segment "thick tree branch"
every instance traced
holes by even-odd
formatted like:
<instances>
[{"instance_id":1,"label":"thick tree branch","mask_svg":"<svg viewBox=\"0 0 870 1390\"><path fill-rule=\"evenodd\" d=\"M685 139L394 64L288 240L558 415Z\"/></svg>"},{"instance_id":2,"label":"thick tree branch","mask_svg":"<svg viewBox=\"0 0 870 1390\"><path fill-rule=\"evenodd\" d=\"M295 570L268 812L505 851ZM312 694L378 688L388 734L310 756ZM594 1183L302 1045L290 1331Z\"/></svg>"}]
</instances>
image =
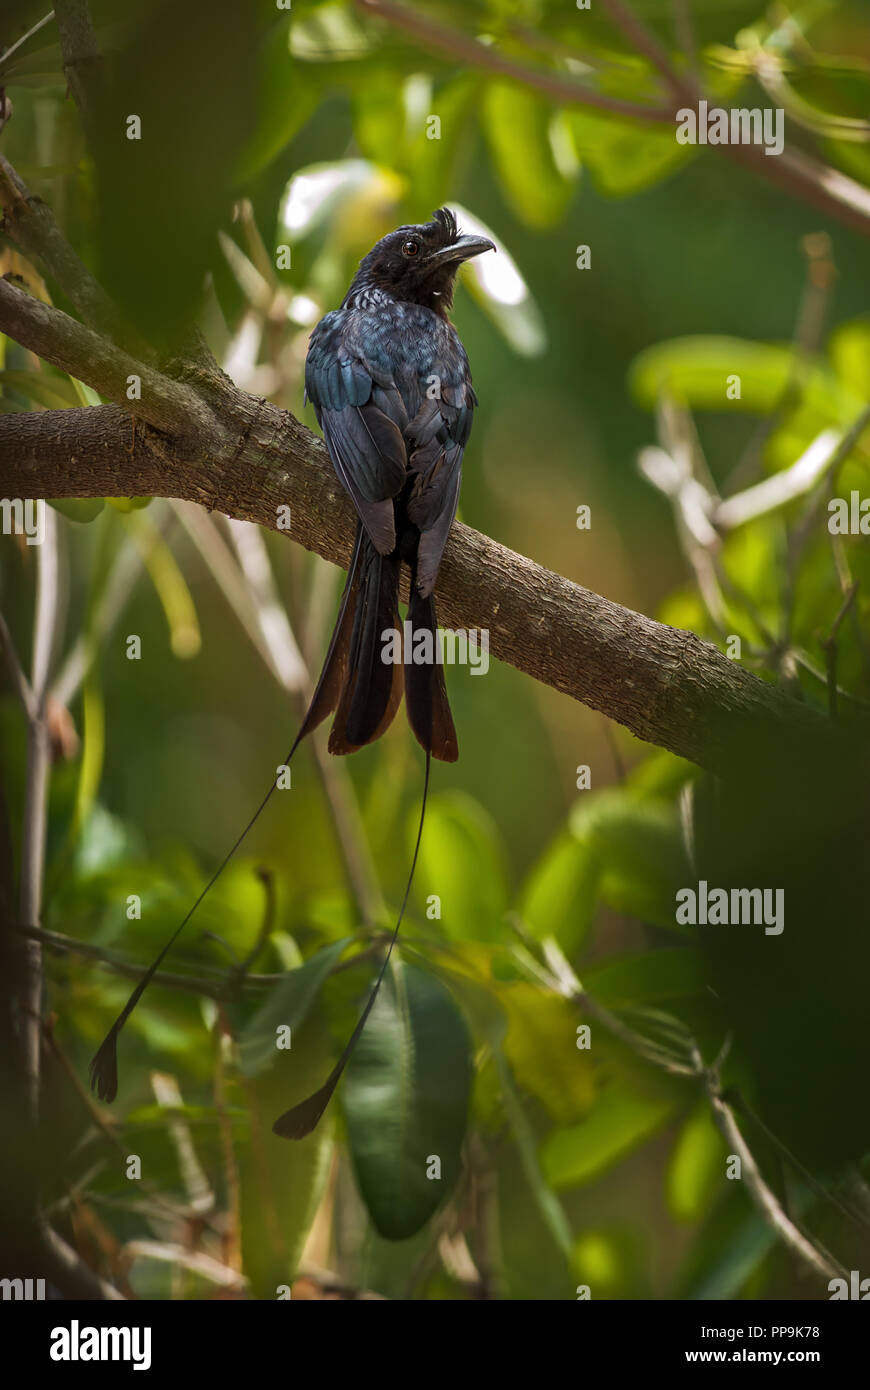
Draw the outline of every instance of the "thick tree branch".
<instances>
[{"instance_id":1,"label":"thick tree branch","mask_svg":"<svg viewBox=\"0 0 870 1390\"><path fill-rule=\"evenodd\" d=\"M637 736L711 768L726 768L745 748L745 741L780 744L786 736L823 730L823 718L755 677L698 636L660 624L576 585L457 522L448 544L438 586L439 615L444 625L489 629L491 654L625 725ZM292 507L292 537L308 549L347 567L356 518L335 477L322 443L289 414L238 391L223 377L214 379L221 403L212 397L212 426L197 439L169 437L143 426L133 431L128 415L114 407L0 416L0 495L58 497L149 494L189 500L274 529L280 529L281 508Z\"/></svg>"}]
</instances>

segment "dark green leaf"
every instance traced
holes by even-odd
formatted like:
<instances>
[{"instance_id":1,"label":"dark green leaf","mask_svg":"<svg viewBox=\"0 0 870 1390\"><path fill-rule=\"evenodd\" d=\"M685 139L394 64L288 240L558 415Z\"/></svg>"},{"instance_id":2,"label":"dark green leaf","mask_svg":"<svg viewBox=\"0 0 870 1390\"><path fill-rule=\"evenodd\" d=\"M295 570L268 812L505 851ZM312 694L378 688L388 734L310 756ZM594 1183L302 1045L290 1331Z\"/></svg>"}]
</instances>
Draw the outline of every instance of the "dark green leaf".
<instances>
[{"instance_id":1,"label":"dark green leaf","mask_svg":"<svg viewBox=\"0 0 870 1390\"><path fill-rule=\"evenodd\" d=\"M362 1196L378 1232L389 1240L407 1239L424 1225L454 1186L460 1170L460 1153L465 1131L472 1075L470 1041L466 1023L448 991L435 977L413 966L399 965L387 974L374 1008L347 1069L341 1093L352 1158ZM440 1178L426 1175L436 1170L435 1159L440 1160Z\"/></svg>"}]
</instances>

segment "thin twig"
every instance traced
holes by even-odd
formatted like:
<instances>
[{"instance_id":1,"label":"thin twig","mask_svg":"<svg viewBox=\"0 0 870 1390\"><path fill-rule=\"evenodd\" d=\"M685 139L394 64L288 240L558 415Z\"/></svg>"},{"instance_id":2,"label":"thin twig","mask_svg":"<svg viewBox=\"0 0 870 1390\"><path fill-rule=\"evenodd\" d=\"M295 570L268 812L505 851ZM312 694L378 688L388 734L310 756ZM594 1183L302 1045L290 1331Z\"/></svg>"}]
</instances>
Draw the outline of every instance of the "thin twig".
<instances>
[{"instance_id":1,"label":"thin twig","mask_svg":"<svg viewBox=\"0 0 870 1390\"><path fill-rule=\"evenodd\" d=\"M126 1161L130 1151L129 1143L124 1143L119 1136L118 1127L106 1119L102 1108L82 1084L74 1067L57 1042L49 1018L43 1026L43 1040L91 1123L106 1142ZM200 1212L194 1212L192 1208L165 1196L155 1184L143 1176L139 1181L139 1186L164 1214L176 1220L188 1220L195 1216L209 1224L214 1224Z\"/></svg>"},{"instance_id":2,"label":"thin twig","mask_svg":"<svg viewBox=\"0 0 870 1390\"><path fill-rule=\"evenodd\" d=\"M42 1251L45 1273L48 1280L64 1292L67 1298L75 1300L116 1300L125 1301L123 1294L91 1270L71 1247L45 1222L41 1228Z\"/></svg>"},{"instance_id":3,"label":"thin twig","mask_svg":"<svg viewBox=\"0 0 870 1390\"><path fill-rule=\"evenodd\" d=\"M828 460L824 471L816 487L788 538L787 548L782 645L789 645L797 596L797 577L801 559L809 540L817 531L831 489L835 484L837 473L870 425L870 403L867 404L845 432Z\"/></svg>"},{"instance_id":4,"label":"thin twig","mask_svg":"<svg viewBox=\"0 0 870 1390\"><path fill-rule=\"evenodd\" d=\"M685 1076L700 1081L711 1107L714 1119L731 1151L741 1159L741 1174L750 1195L766 1222L787 1247L804 1263L827 1280L833 1277L843 1277L845 1272L838 1263L818 1242L811 1240L792 1222L763 1178L757 1164L721 1091L717 1069L724 1052L713 1067L706 1067L695 1040L687 1039L688 1065L678 1062L655 1043L631 1029L585 991L554 939L549 939L538 946L551 973L551 987L578 1005L637 1055L668 1074Z\"/></svg>"},{"instance_id":5,"label":"thin twig","mask_svg":"<svg viewBox=\"0 0 870 1390\"><path fill-rule=\"evenodd\" d=\"M630 6L622 0L599 0L600 6L618 29L620 29L635 51L645 57L664 79L677 102L688 101L692 103L697 99L698 93L691 79L684 76L673 65L667 50L650 28L636 16Z\"/></svg>"},{"instance_id":6,"label":"thin twig","mask_svg":"<svg viewBox=\"0 0 870 1390\"><path fill-rule=\"evenodd\" d=\"M717 1075L704 1065L700 1054L696 1048L694 1054L698 1075L701 1079L716 1123L730 1151L740 1159L741 1175L749 1194L766 1223L793 1254L826 1281L836 1277L848 1278L848 1274L832 1256L818 1243L809 1239L786 1214L773 1192L765 1181L743 1136L731 1109L722 1097Z\"/></svg>"},{"instance_id":7,"label":"thin twig","mask_svg":"<svg viewBox=\"0 0 870 1390\"><path fill-rule=\"evenodd\" d=\"M1 611L0 613L0 646L13 690L21 702L28 720L35 718L35 703L33 693L20 661L10 631Z\"/></svg>"},{"instance_id":8,"label":"thin twig","mask_svg":"<svg viewBox=\"0 0 870 1390\"><path fill-rule=\"evenodd\" d=\"M3 233L33 263L41 268L46 278L59 288L88 326L125 345L145 362L153 359L153 351L123 322L119 311L89 270L85 267L60 229L48 205L33 194L6 158L0 153L0 207L3 211Z\"/></svg>"},{"instance_id":9,"label":"thin twig","mask_svg":"<svg viewBox=\"0 0 870 1390\"><path fill-rule=\"evenodd\" d=\"M104 948L66 936L60 933L32 926L13 925L13 930L26 937L64 954L74 954L96 961L122 977L138 981L146 974L147 968L131 962ZM229 998L234 991L235 976L233 970L225 972L212 971L195 975L161 971L155 972L154 983L168 989L200 995L219 1000ZM272 988L286 979L286 974L246 974L241 988L257 990Z\"/></svg>"},{"instance_id":10,"label":"thin twig","mask_svg":"<svg viewBox=\"0 0 870 1390\"><path fill-rule=\"evenodd\" d=\"M784 1164L791 1166L817 1197L830 1205L850 1222L859 1224L870 1232L870 1214L846 1205L833 1193L828 1190L766 1124L739 1092L730 1086L723 1097L732 1108L760 1129L768 1141L777 1151ZM713 1064L714 1074L719 1075L719 1061Z\"/></svg>"},{"instance_id":11,"label":"thin twig","mask_svg":"<svg viewBox=\"0 0 870 1390\"><path fill-rule=\"evenodd\" d=\"M674 118L671 105L649 106L610 96L576 80L545 69L529 67L463 33L446 27L406 5L398 5L389 0L357 0L358 7L365 13L407 33L413 39L427 49L440 53L467 66L483 69L516 81L541 92L555 102L584 105L647 122L670 122Z\"/></svg>"},{"instance_id":12,"label":"thin twig","mask_svg":"<svg viewBox=\"0 0 870 1390\"><path fill-rule=\"evenodd\" d=\"M841 624L853 606L859 587L859 582L855 581L846 594L828 635L819 639L820 644L825 652L828 690L829 713L832 719L836 719L838 715L837 694L838 635Z\"/></svg>"},{"instance_id":13,"label":"thin twig","mask_svg":"<svg viewBox=\"0 0 870 1390\"><path fill-rule=\"evenodd\" d=\"M870 235L870 190L836 169L822 164L800 150L785 148L777 158L768 158L764 149L758 146L729 143L716 147L723 156L860 231L865 236ZM655 34L632 10L625 0L599 0L600 5L636 51L646 57L667 83L676 106L693 108L704 94L692 78L674 65L667 51Z\"/></svg>"},{"instance_id":14,"label":"thin twig","mask_svg":"<svg viewBox=\"0 0 870 1390\"><path fill-rule=\"evenodd\" d=\"M122 613L143 570L142 551L128 539L122 546L111 569L87 630L79 636L64 660L52 685L51 697L66 708L71 704L98 654ZM159 518L156 523L159 529Z\"/></svg>"},{"instance_id":15,"label":"thin twig","mask_svg":"<svg viewBox=\"0 0 870 1390\"><path fill-rule=\"evenodd\" d=\"M58 613L58 571L57 520L53 509L45 507L45 536L38 549L37 594L35 611L31 682L33 708L28 720L26 777L21 858L19 908L21 920L30 926L39 926L41 917L47 825L50 762L50 735L45 715L50 665L57 633ZM22 1033L25 1039L25 1061L32 1114L35 1123L39 1113L42 985L42 952L40 942L32 939L27 942L25 980L20 1001Z\"/></svg>"},{"instance_id":16,"label":"thin twig","mask_svg":"<svg viewBox=\"0 0 870 1390\"><path fill-rule=\"evenodd\" d=\"M54 17L54 11L51 11L36 23L24 34L9 47L0 54L0 64L5 64L19 48L20 48L32 37L48 24Z\"/></svg>"},{"instance_id":17,"label":"thin twig","mask_svg":"<svg viewBox=\"0 0 870 1390\"><path fill-rule=\"evenodd\" d=\"M673 20L675 35L688 63L696 87L700 89L702 82L702 69L692 17L690 0L672 0Z\"/></svg>"},{"instance_id":18,"label":"thin twig","mask_svg":"<svg viewBox=\"0 0 870 1390\"><path fill-rule=\"evenodd\" d=\"M805 282L797 313L792 342L793 352L786 381L775 407L754 432L723 489L726 495L736 494L760 472L764 448L773 434L800 405L822 343L823 331L831 292L836 276L829 237L824 232L806 235L800 243L805 257ZM758 486L763 487L774 480L769 478Z\"/></svg>"},{"instance_id":19,"label":"thin twig","mask_svg":"<svg viewBox=\"0 0 870 1390\"><path fill-rule=\"evenodd\" d=\"M227 1226L224 1236L224 1264L241 1274L243 1270L241 1243L241 1180L233 1139L233 1129L226 1102L225 1062L226 1045L232 1042L232 1031L223 1009L218 1009L213 1031L215 1050L213 1089L214 1102L223 1161L227 1209Z\"/></svg>"},{"instance_id":20,"label":"thin twig","mask_svg":"<svg viewBox=\"0 0 870 1390\"><path fill-rule=\"evenodd\" d=\"M168 989L207 997L221 1003L232 998L237 989L259 991L267 990L286 982L287 973L245 973L241 985L237 986L238 965L226 971L205 971L195 975L158 970L152 978L154 983ZM105 948L43 928L23 926L14 922L10 928L21 936L38 942L53 951L80 956L97 962L121 977L137 981L146 974L147 967L133 963ZM367 960L380 958L384 945L389 941L389 933L377 932L369 943L345 961L336 962L329 974L339 974Z\"/></svg>"}]
</instances>

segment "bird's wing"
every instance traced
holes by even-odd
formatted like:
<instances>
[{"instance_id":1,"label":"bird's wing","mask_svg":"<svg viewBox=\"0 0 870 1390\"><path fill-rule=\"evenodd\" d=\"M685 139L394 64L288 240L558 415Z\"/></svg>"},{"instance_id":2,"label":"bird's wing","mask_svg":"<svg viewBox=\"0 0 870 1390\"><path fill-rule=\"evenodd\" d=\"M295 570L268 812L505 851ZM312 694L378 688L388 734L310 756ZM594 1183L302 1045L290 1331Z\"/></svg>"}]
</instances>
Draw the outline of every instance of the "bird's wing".
<instances>
[{"instance_id":1,"label":"bird's wing","mask_svg":"<svg viewBox=\"0 0 870 1390\"><path fill-rule=\"evenodd\" d=\"M451 378L441 379L435 399L426 398L405 431L409 449L409 466L415 480L407 506L408 517L421 531L417 560L416 584L423 598L433 591L445 544L456 512L460 488L462 459L469 436L477 400L473 390L467 360L463 352L457 358L456 371Z\"/></svg>"},{"instance_id":2,"label":"bird's wing","mask_svg":"<svg viewBox=\"0 0 870 1390\"><path fill-rule=\"evenodd\" d=\"M396 546L393 500L401 491L407 478L408 455L403 433L408 416L392 377L371 364L361 353L350 346L343 328L341 311L326 316L313 335L306 362L305 378L306 396L314 406L336 474L353 501L362 522L379 554L389 554Z\"/></svg>"}]
</instances>

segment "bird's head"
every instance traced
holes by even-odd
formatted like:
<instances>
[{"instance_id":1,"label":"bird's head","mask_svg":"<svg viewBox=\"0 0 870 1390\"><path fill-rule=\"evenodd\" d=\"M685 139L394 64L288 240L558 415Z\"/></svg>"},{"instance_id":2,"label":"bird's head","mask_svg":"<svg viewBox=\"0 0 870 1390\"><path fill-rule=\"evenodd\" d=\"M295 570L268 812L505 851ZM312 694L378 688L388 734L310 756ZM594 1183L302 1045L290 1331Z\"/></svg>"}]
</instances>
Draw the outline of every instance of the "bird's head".
<instances>
[{"instance_id":1,"label":"bird's head","mask_svg":"<svg viewBox=\"0 0 870 1390\"><path fill-rule=\"evenodd\" d=\"M480 236L463 235L452 212L443 208L437 209L429 223L403 226L381 239L361 262L348 295L348 300L361 290L372 288L380 290L399 300L420 304L442 313L451 306L457 272L463 262L486 251L496 249L492 241Z\"/></svg>"}]
</instances>

